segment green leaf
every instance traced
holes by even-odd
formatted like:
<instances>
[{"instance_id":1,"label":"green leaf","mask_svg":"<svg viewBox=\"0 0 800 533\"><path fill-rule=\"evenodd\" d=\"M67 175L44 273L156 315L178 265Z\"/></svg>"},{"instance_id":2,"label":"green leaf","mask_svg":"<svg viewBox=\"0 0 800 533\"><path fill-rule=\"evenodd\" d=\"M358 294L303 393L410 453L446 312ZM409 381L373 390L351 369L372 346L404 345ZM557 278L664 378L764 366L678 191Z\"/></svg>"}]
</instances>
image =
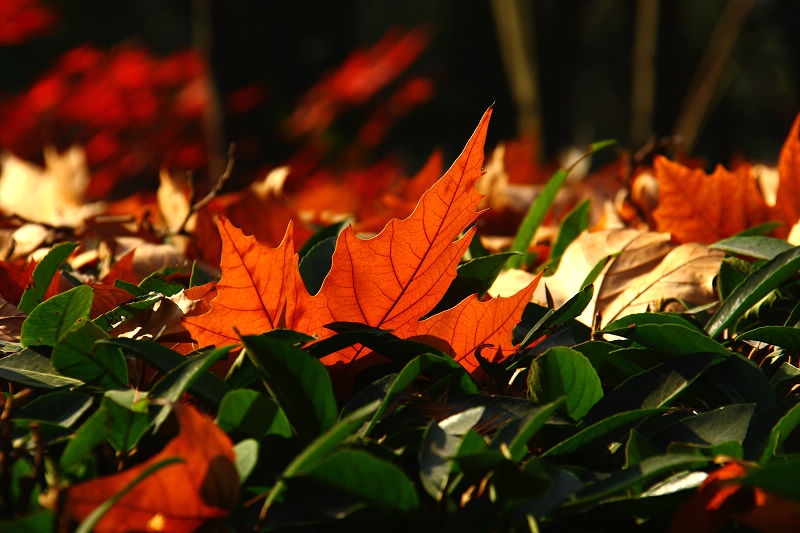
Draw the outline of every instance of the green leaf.
<instances>
[{"instance_id":1,"label":"green leaf","mask_svg":"<svg viewBox=\"0 0 800 533\"><path fill-rule=\"evenodd\" d=\"M351 223L350 218L322 228L305 241L298 252L299 258L298 268L302 279L309 293L313 295L318 292L323 280L330 270L332 263L332 256L339 233Z\"/></svg>"},{"instance_id":2,"label":"green leaf","mask_svg":"<svg viewBox=\"0 0 800 533\"><path fill-rule=\"evenodd\" d=\"M666 407L707 369L723 360L722 356L715 354L701 353L676 357L632 377L605 394L603 398L595 404L586 417L586 423L594 423L616 413L638 409Z\"/></svg>"},{"instance_id":3,"label":"green leaf","mask_svg":"<svg viewBox=\"0 0 800 533\"><path fill-rule=\"evenodd\" d=\"M162 373L168 373L187 362L186 357L156 342L145 339L132 339L119 337L106 340L101 342L119 346L129 353L149 364ZM207 372L199 374L196 379L190 383L189 391L213 405L219 405L223 397L231 388L215 375Z\"/></svg>"},{"instance_id":4,"label":"green leaf","mask_svg":"<svg viewBox=\"0 0 800 533\"><path fill-rule=\"evenodd\" d=\"M735 404L722 407L706 412L685 417L675 424L667 428L657 436L653 437L654 441L690 443L705 446L715 445L733 441L738 443L742 443L746 435L755 411L755 404Z\"/></svg>"},{"instance_id":5,"label":"green leaf","mask_svg":"<svg viewBox=\"0 0 800 533\"><path fill-rule=\"evenodd\" d=\"M178 401L181 397L201 376L206 375L212 365L226 356L231 347L227 346L208 351L192 357L186 357L182 363L174 368L153 385L149 393L150 400L160 399L166 400L167 404L161 410L153 422L156 429L163 423L170 411L170 404Z\"/></svg>"},{"instance_id":6,"label":"green leaf","mask_svg":"<svg viewBox=\"0 0 800 533\"><path fill-rule=\"evenodd\" d=\"M310 480L337 494L348 494L380 510L393 510L408 511L419 507L419 501L414 486L402 470L394 464L377 458L369 453L358 450L340 450L333 453L312 468L302 473L301 479Z\"/></svg>"},{"instance_id":7,"label":"green leaf","mask_svg":"<svg viewBox=\"0 0 800 533\"><path fill-rule=\"evenodd\" d=\"M754 470L746 475L741 481L744 485L763 488L765 491L787 497L796 500L800 499L800 486L797 482L800 477L800 459L794 458L792 459L783 461L777 460L761 468Z\"/></svg>"},{"instance_id":8,"label":"green leaf","mask_svg":"<svg viewBox=\"0 0 800 533\"><path fill-rule=\"evenodd\" d=\"M50 533L55 530L55 519L51 511L47 510L38 510L22 517L6 521L0 522L0 533L17 533L21 532L30 533Z\"/></svg>"},{"instance_id":9,"label":"green leaf","mask_svg":"<svg viewBox=\"0 0 800 533\"><path fill-rule=\"evenodd\" d=\"M736 340L743 340L757 341L794 351L800 351L800 329L794 327L784 326L762 326L737 335Z\"/></svg>"},{"instance_id":10,"label":"green leaf","mask_svg":"<svg viewBox=\"0 0 800 533\"><path fill-rule=\"evenodd\" d=\"M543 453L541 457L565 455L580 451L590 444L612 433L631 428L632 426L657 414L663 413L667 409L657 408L655 409L638 409L617 413L602 419L582 429L577 433L561 441Z\"/></svg>"},{"instance_id":11,"label":"green leaf","mask_svg":"<svg viewBox=\"0 0 800 533\"><path fill-rule=\"evenodd\" d=\"M793 246L784 240L772 237L758 236L734 236L709 245L709 248L722 250L726 252L737 254L758 259L770 260L779 254L788 251Z\"/></svg>"},{"instance_id":12,"label":"green leaf","mask_svg":"<svg viewBox=\"0 0 800 533\"><path fill-rule=\"evenodd\" d=\"M106 416L105 409L102 405L82 424L68 441L66 446L59 459L59 466L64 471L69 471L84 460L91 452L98 445L106 440L105 422Z\"/></svg>"},{"instance_id":13,"label":"green leaf","mask_svg":"<svg viewBox=\"0 0 800 533\"><path fill-rule=\"evenodd\" d=\"M84 384L81 381L62 375L53 369L50 359L29 348L25 348L20 352L0 359L0 378L26 386L49 389L67 386L78 386Z\"/></svg>"},{"instance_id":14,"label":"green leaf","mask_svg":"<svg viewBox=\"0 0 800 533\"><path fill-rule=\"evenodd\" d=\"M770 292L792 277L800 268L800 247L795 247L777 255L755 272L749 276L733 290L729 297L722 302L719 308L707 323L705 329L710 337L717 337L722 331L731 326L754 305Z\"/></svg>"},{"instance_id":15,"label":"green leaf","mask_svg":"<svg viewBox=\"0 0 800 533\"><path fill-rule=\"evenodd\" d=\"M582 491L577 494L577 498L564 507L565 511L574 506L583 506L589 503L617 494L621 494L630 486L636 484L646 484L654 478L682 469L695 469L706 465L714 459L684 454L667 454L648 458L633 466L615 471L603 480L588 486Z\"/></svg>"},{"instance_id":16,"label":"green leaf","mask_svg":"<svg viewBox=\"0 0 800 533\"><path fill-rule=\"evenodd\" d=\"M120 349L113 345L95 342L109 337L106 333L91 322L86 322L81 326L67 333L53 348L51 359L52 365L59 373L98 387L104 390L128 387L128 373L126 360Z\"/></svg>"},{"instance_id":17,"label":"green leaf","mask_svg":"<svg viewBox=\"0 0 800 533\"><path fill-rule=\"evenodd\" d=\"M241 441L234 445L235 463L240 482L244 482L256 466L258 462L260 444L257 440L248 438Z\"/></svg>"},{"instance_id":18,"label":"green leaf","mask_svg":"<svg viewBox=\"0 0 800 533\"><path fill-rule=\"evenodd\" d=\"M786 440L790 435L800 424L800 404L796 404L784 414L772 428L765 444L762 450L758 461L762 466L769 462L773 457L784 454L783 445Z\"/></svg>"},{"instance_id":19,"label":"green leaf","mask_svg":"<svg viewBox=\"0 0 800 533\"><path fill-rule=\"evenodd\" d=\"M594 404L603 397L603 392L600 380L590 361L581 353L570 348L563 347L549 348L543 355L533 360L528 375L528 394L532 400L542 403L550 402L564 396L566 413L574 420L579 421L586 415Z\"/></svg>"},{"instance_id":20,"label":"green leaf","mask_svg":"<svg viewBox=\"0 0 800 533\"><path fill-rule=\"evenodd\" d=\"M54 246L40 262L35 267L30 284L25 290L17 307L22 312L30 315L33 310L43 301L48 288L52 280L59 268L78 246L78 243L61 243Z\"/></svg>"},{"instance_id":21,"label":"green leaf","mask_svg":"<svg viewBox=\"0 0 800 533\"><path fill-rule=\"evenodd\" d=\"M432 354L422 354L411 360L395 377L389 388L383 396L379 407L365 429L365 434L369 434L387 411L395 404L401 394L421 375L437 380L447 377L451 378L451 382L458 382L457 390L468 393L478 393L479 389L470 376L461 365L449 357Z\"/></svg>"},{"instance_id":22,"label":"green leaf","mask_svg":"<svg viewBox=\"0 0 800 533\"><path fill-rule=\"evenodd\" d=\"M107 391L102 403L105 414L104 425L108 442L119 453L126 454L134 449L150 425L150 418L148 414L149 397L135 390L130 389L122 391Z\"/></svg>"},{"instance_id":23,"label":"green leaf","mask_svg":"<svg viewBox=\"0 0 800 533\"><path fill-rule=\"evenodd\" d=\"M93 297L92 289L87 285L81 285L54 296L33 309L23 323L21 334L21 342L23 346L34 346L41 345L54 346L68 333L88 321Z\"/></svg>"},{"instance_id":24,"label":"green leaf","mask_svg":"<svg viewBox=\"0 0 800 533\"><path fill-rule=\"evenodd\" d=\"M524 254L515 256L509 259L506 268L521 268L525 261L525 255L528 251L529 245L538 229L543 221L559 190L567 178L570 172L581 160L599 150L615 143L615 140L597 142L590 145L589 150L568 169L560 169L553 175L531 205L517 232L509 251Z\"/></svg>"},{"instance_id":25,"label":"green leaf","mask_svg":"<svg viewBox=\"0 0 800 533\"><path fill-rule=\"evenodd\" d=\"M71 391L54 391L38 397L23 406L15 412L15 420L23 419L49 422L67 428L76 423L93 404L93 398L88 395Z\"/></svg>"},{"instance_id":26,"label":"green leaf","mask_svg":"<svg viewBox=\"0 0 800 533\"><path fill-rule=\"evenodd\" d=\"M627 338L652 349L671 356L677 356L695 353L714 353L725 356L731 355L729 351L723 346L712 339L704 332L679 316L662 313L639 313L626 316L613 322L602 329L602 333L608 333Z\"/></svg>"},{"instance_id":27,"label":"green leaf","mask_svg":"<svg viewBox=\"0 0 800 533\"><path fill-rule=\"evenodd\" d=\"M416 356L431 353L448 357L445 353L422 342L400 339L388 331L358 323L344 322L335 322L325 326L338 334L321 340L308 347L307 352L316 358L320 358L354 344L361 344L390 359L405 365Z\"/></svg>"},{"instance_id":28,"label":"green leaf","mask_svg":"<svg viewBox=\"0 0 800 533\"><path fill-rule=\"evenodd\" d=\"M659 455L660 451L653 443L633 427L629 432L629 436L625 446L625 462L624 467L627 468L640 464L645 459Z\"/></svg>"},{"instance_id":29,"label":"green leaf","mask_svg":"<svg viewBox=\"0 0 800 533\"><path fill-rule=\"evenodd\" d=\"M482 418L484 411L484 406L469 408L448 417L438 422L434 420L429 423L423 435L418 454L418 461L423 489L437 501L441 501L446 491L448 482L455 466L452 459L456 454L462 439Z\"/></svg>"},{"instance_id":30,"label":"green leaf","mask_svg":"<svg viewBox=\"0 0 800 533\"><path fill-rule=\"evenodd\" d=\"M288 437L292 435L291 427L285 414L270 397L258 391L243 389L236 389L228 392L220 404L215 423L235 440L240 440L239 436L251 437L260 440L269 433Z\"/></svg>"},{"instance_id":31,"label":"green leaf","mask_svg":"<svg viewBox=\"0 0 800 533\"><path fill-rule=\"evenodd\" d=\"M300 260L298 266L299 272L309 294L316 294L319 290L332 265L332 256L336 246L337 236L333 235L318 242L312 247L308 251Z\"/></svg>"},{"instance_id":32,"label":"green leaf","mask_svg":"<svg viewBox=\"0 0 800 533\"><path fill-rule=\"evenodd\" d=\"M331 453L339 444L352 435L355 430L362 426L366 419L371 416L378 407L378 401L353 412L336 423L313 441L299 454L291 462L279 477L279 481L273 486L262 507L261 516L265 516L270 506L281 494L286 487L283 479L301 475L309 471L325 457Z\"/></svg>"},{"instance_id":33,"label":"green leaf","mask_svg":"<svg viewBox=\"0 0 800 533\"><path fill-rule=\"evenodd\" d=\"M561 257L568 246L584 231L588 228L591 205L591 201L587 198L575 207L564 217L559 226L559 231L555 241L552 246L550 252L551 258L545 266L545 270L551 275L558 269Z\"/></svg>"},{"instance_id":34,"label":"green leaf","mask_svg":"<svg viewBox=\"0 0 800 533\"><path fill-rule=\"evenodd\" d=\"M527 332L519 344L522 347L526 347L529 343L546 334L547 330L558 326L564 323L574 319L581 314L591 301L593 294L594 286L590 284L582 288L581 291L572 297L560 307L554 310L548 310Z\"/></svg>"},{"instance_id":35,"label":"green leaf","mask_svg":"<svg viewBox=\"0 0 800 533\"><path fill-rule=\"evenodd\" d=\"M321 362L300 349L264 335L259 336L243 336L242 340L248 356L258 371L267 390L286 415L295 432L305 441L310 441L332 426L337 416L337 407L330 378L327 370Z\"/></svg>"},{"instance_id":36,"label":"green leaf","mask_svg":"<svg viewBox=\"0 0 800 533\"><path fill-rule=\"evenodd\" d=\"M561 397L554 401L534 408L519 417L504 424L497 432L490 443L492 447L500 449L502 445L507 446L510 453L510 460L516 463L520 462L528 452L527 444L558 408L563 406L564 401Z\"/></svg>"}]
</instances>

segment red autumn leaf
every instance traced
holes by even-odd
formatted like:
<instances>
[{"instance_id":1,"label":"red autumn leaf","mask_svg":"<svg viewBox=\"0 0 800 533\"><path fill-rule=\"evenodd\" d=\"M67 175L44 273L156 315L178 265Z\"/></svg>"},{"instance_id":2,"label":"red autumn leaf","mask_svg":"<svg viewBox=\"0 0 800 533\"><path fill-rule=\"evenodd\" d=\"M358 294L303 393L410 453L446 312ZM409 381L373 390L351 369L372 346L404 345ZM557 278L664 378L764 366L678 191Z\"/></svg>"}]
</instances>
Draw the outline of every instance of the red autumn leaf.
<instances>
[{"instance_id":1,"label":"red autumn leaf","mask_svg":"<svg viewBox=\"0 0 800 533\"><path fill-rule=\"evenodd\" d=\"M781 533L795 530L800 520L800 504L796 501L771 494L757 487L746 487L739 482L753 467L733 460L710 474L703 482L695 494L682 504L674 516L669 529L669 533L714 533L720 530L728 523L736 521L750 526L763 533Z\"/></svg>"},{"instance_id":2,"label":"red autumn leaf","mask_svg":"<svg viewBox=\"0 0 800 533\"><path fill-rule=\"evenodd\" d=\"M467 357L480 346L490 344L501 356L512 351L511 333L532 293L535 283L511 297L480 302L473 296L452 309L420 321L442 298L456 274L456 268L474 233L474 227L458 238L477 217L476 207L481 197L474 187L482 173L483 147L490 116L489 109L455 163L422 197L413 213L403 220L392 219L380 234L370 239L362 239L351 226L340 234L332 259L332 266L317 295L309 296L298 274L290 227L281 245L273 249L259 244L254 237L246 236L225 219L220 219L219 227L223 242L222 275L209 313L184 318L186 327L201 345L237 343L238 335L264 332L279 327L287 327L322 338L333 334L324 326L337 321L356 322L393 331L401 337L423 336L432 339L471 371L478 365ZM321 359L327 366L339 366L338 377L352 376L357 369L353 365L368 354L364 348L350 347Z\"/></svg>"},{"instance_id":3,"label":"red autumn leaf","mask_svg":"<svg viewBox=\"0 0 800 533\"><path fill-rule=\"evenodd\" d=\"M734 170L729 171L719 165L710 176L701 169L693 169L659 156L654 161L654 169L659 189L658 205L652 214L658 231L671 233L678 242L712 243L768 220L767 207L751 174L749 165L741 165Z\"/></svg>"},{"instance_id":4,"label":"red autumn leaf","mask_svg":"<svg viewBox=\"0 0 800 533\"><path fill-rule=\"evenodd\" d=\"M124 495L102 518L95 529L97 533L121 531L150 531L193 532L208 521L225 518L237 500L239 483L232 443L227 435L214 424L212 420L189 406L177 404L173 406L180 427L179 433L159 453L137 466L116 474L98 478L73 486L66 491L64 511L77 522L83 520L97 507L124 488L151 466L170 458L180 458L182 462L166 465L145 478Z\"/></svg>"},{"instance_id":5,"label":"red autumn leaf","mask_svg":"<svg viewBox=\"0 0 800 533\"><path fill-rule=\"evenodd\" d=\"M800 218L800 114L798 114L785 141L780 153L778 163L779 183L777 191L773 218L785 222L784 226L777 229L776 234L784 239L788 234L790 229Z\"/></svg>"}]
</instances>

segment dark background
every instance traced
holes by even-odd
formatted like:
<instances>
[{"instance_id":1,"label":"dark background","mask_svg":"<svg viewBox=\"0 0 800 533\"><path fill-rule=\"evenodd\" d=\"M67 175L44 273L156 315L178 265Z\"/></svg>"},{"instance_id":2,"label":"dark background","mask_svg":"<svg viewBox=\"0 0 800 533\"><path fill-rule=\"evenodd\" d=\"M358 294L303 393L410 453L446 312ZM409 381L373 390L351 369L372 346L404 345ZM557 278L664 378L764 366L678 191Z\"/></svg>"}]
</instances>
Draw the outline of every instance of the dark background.
<instances>
[{"instance_id":1,"label":"dark background","mask_svg":"<svg viewBox=\"0 0 800 533\"><path fill-rule=\"evenodd\" d=\"M259 139L259 154L239 163L240 172L285 161L298 148L281 134L279 124L289 115L307 89L355 49L374 45L389 28L405 31L422 25L431 33L430 45L408 70L432 78L437 95L398 122L386 142L374 153L375 159L389 152L403 160L410 172L415 171L435 148L443 148L446 163L456 156L487 106L496 103L487 145L516 136L516 112L500 57L490 3L486 0L407 0L403 2L344 1L334 2L138 0L131 2L109 2L105 0L61 0L51 2L60 20L55 31L24 44L0 49L0 89L5 95L22 91L64 51L87 42L106 49L132 39L159 54L169 54L209 37L212 72L220 95L255 82L264 87L264 102L244 117L224 117L222 137L227 141L247 137ZM533 0L542 113L542 159L551 159L562 147L607 138L617 138L625 148L638 149L628 138L631 58L635 4L633 0ZM773 163L800 105L798 84L800 3L793 0L757 0L736 42L726 77L726 84L708 115L691 152L712 162L728 163L733 155ZM670 135L698 62L726 0L671 0L660 3L656 65L657 79L653 125L654 135ZM356 110L338 126L346 131L361 118Z\"/></svg>"}]
</instances>

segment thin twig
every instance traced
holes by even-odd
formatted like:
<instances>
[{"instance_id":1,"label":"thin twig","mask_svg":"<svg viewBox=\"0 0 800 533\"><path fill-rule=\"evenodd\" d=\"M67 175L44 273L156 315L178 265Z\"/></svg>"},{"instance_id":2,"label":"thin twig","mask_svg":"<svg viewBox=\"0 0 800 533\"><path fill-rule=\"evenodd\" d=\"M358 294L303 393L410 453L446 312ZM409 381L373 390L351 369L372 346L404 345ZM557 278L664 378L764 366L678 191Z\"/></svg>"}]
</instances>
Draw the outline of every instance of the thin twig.
<instances>
[{"instance_id":1,"label":"thin twig","mask_svg":"<svg viewBox=\"0 0 800 533\"><path fill-rule=\"evenodd\" d=\"M186 226L193 215L211 202L214 198L218 196L227 181L231 176L235 160L234 156L235 148L235 144L231 143L228 149L226 167L210 191L201 199L195 203L192 203L189 211L181 224L177 232L179 234L186 234ZM194 197L194 191L191 196Z\"/></svg>"}]
</instances>

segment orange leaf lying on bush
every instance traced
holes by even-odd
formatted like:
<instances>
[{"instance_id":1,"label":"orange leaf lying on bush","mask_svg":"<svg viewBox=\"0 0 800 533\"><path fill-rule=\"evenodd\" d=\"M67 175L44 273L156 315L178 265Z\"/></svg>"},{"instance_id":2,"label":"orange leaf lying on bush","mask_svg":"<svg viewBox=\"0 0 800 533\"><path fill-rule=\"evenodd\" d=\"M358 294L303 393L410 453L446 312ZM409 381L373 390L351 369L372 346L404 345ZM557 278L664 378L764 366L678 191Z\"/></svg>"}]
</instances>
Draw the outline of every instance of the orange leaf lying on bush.
<instances>
[{"instance_id":1,"label":"orange leaf lying on bush","mask_svg":"<svg viewBox=\"0 0 800 533\"><path fill-rule=\"evenodd\" d=\"M180 432L156 455L137 466L116 474L98 478L72 487L66 493L65 512L76 520L83 520L101 504L122 490L153 465L170 458L178 458L183 462L166 465L143 479L121 498L103 517L94 530L99 533L118 531L150 531L193 532L207 521L226 517L237 500L239 483L231 440L212 420L189 406L175 404L173 408L180 426Z\"/></svg>"},{"instance_id":2,"label":"orange leaf lying on bush","mask_svg":"<svg viewBox=\"0 0 800 533\"><path fill-rule=\"evenodd\" d=\"M184 324L201 346L238 343L238 334L258 334L279 327L286 327L321 338L332 335L324 326L337 321L356 322L392 331L401 338L420 338L445 350L471 372L479 366L473 352L480 346L490 344L495 352L494 360L501 360L514 350L511 334L534 290L535 282L513 296L482 301L473 296L451 309L420 321L442 298L456 274L456 268L475 232L474 227L458 238L477 217L476 207L481 197L474 186L482 174L483 147L492 109L486 113L462 153L443 177L424 194L411 215L403 220L392 219L380 234L370 239L361 239L351 226L339 235L330 270L318 293L312 296L307 291L299 275L290 226L281 245L274 249L263 246L221 217L218 225L223 239L222 274L209 313L184 318ZM362 347L351 347L322 358L324 364L336 368L334 379L351 379L364 363L368 350Z\"/></svg>"},{"instance_id":3,"label":"orange leaf lying on bush","mask_svg":"<svg viewBox=\"0 0 800 533\"><path fill-rule=\"evenodd\" d=\"M709 475L694 494L679 508L673 519L669 529L669 533L715 533L731 522L737 522L748 525L763 533L781 533L795 530L800 520L800 506L797 501L769 493L758 487L747 487L740 482L752 468L745 463L732 460Z\"/></svg>"},{"instance_id":4,"label":"orange leaf lying on bush","mask_svg":"<svg viewBox=\"0 0 800 533\"><path fill-rule=\"evenodd\" d=\"M658 182L658 206L652 213L658 231L671 233L677 242L694 242L711 243L768 221L776 221L784 224L775 230L775 235L784 239L800 217L800 178L800 115L798 115L783 145L778 161L778 182L774 205L765 199L770 196L760 189L751 165L744 164L730 171L719 165L710 176L701 169L690 168L662 157L655 158L654 172Z\"/></svg>"}]
</instances>

